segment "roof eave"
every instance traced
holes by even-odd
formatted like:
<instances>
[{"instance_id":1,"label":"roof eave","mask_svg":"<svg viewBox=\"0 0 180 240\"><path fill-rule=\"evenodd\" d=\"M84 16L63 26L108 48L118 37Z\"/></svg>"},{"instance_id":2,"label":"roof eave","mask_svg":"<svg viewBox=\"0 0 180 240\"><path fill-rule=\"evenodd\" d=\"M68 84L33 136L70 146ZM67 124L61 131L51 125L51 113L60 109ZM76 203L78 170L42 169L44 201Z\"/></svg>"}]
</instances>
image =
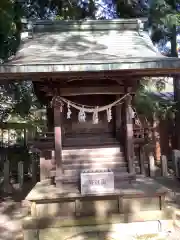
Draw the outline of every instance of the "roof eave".
<instances>
[{"instance_id":1,"label":"roof eave","mask_svg":"<svg viewBox=\"0 0 180 240\"><path fill-rule=\"evenodd\" d=\"M60 73L69 72L79 72L114 71L131 71L133 72L138 70L139 71L143 70L149 72L147 71L153 70L165 72L167 71L167 73L176 71L176 73L180 73L180 60L177 58L169 58L163 57L165 58L155 59L148 59L134 61L126 61L98 63L89 62L83 63L59 63L36 64L38 63L22 65L24 64L4 64L0 65L0 73L4 74L29 73L53 73L62 72Z\"/></svg>"}]
</instances>

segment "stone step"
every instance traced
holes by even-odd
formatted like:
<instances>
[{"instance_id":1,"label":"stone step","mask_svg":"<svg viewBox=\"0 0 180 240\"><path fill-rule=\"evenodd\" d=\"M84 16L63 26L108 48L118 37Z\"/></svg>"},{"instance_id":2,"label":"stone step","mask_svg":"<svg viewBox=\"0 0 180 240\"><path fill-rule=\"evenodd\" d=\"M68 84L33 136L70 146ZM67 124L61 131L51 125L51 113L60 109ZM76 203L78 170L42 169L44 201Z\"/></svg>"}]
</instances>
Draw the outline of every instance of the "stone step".
<instances>
[{"instance_id":1,"label":"stone step","mask_svg":"<svg viewBox=\"0 0 180 240\"><path fill-rule=\"evenodd\" d=\"M124 181L122 182L130 180L131 181L136 179L136 175L133 173L131 174L126 171L128 170L124 171L122 170L124 169L117 171L115 172L114 170L114 175L115 181ZM63 182L66 183L76 183L80 181L80 173L72 175L63 174ZM57 182L58 180L58 175L56 178Z\"/></svg>"},{"instance_id":2,"label":"stone step","mask_svg":"<svg viewBox=\"0 0 180 240\"><path fill-rule=\"evenodd\" d=\"M125 157L121 156L118 156L114 157L116 156L109 157L111 156L105 157L101 156L97 157L95 156L89 156L91 157L84 155L86 156L81 156L67 157L63 157L62 161L64 165L65 164L93 164L97 163L99 164L115 162L118 163L126 163Z\"/></svg>"},{"instance_id":3,"label":"stone step","mask_svg":"<svg viewBox=\"0 0 180 240\"><path fill-rule=\"evenodd\" d=\"M63 156L62 160L64 164L83 163L81 164L86 163L92 164L96 162L101 163L106 163L114 161L117 162L125 162L125 158L124 156L119 154L120 155L104 156L103 155L97 156L91 156L87 155L79 156L73 155Z\"/></svg>"},{"instance_id":4,"label":"stone step","mask_svg":"<svg viewBox=\"0 0 180 240\"><path fill-rule=\"evenodd\" d=\"M111 146L113 147L105 147L83 148L71 148L63 149L62 154L63 158L65 156L90 156L88 157L94 156L98 157L99 156L112 156L110 157L117 155L117 156L122 155L124 155L123 151L123 147L119 146L120 147L115 147Z\"/></svg>"},{"instance_id":5,"label":"stone step","mask_svg":"<svg viewBox=\"0 0 180 240\"><path fill-rule=\"evenodd\" d=\"M72 178L73 177L77 177L79 178L82 171L83 170L88 168L84 167L83 169L83 167L80 169L69 169L62 171L64 172L64 176ZM127 167L118 167L120 168L115 167L111 167L111 170L115 173L126 173L127 171ZM92 170L90 169L94 170L97 169L93 167L87 169Z\"/></svg>"},{"instance_id":6,"label":"stone step","mask_svg":"<svg viewBox=\"0 0 180 240\"><path fill-rule=\"evenodd\" d=\"M123 162L114 161L110 162L95 162L91 163L87 162L77 163L67 164L63 164L63 169L66 170L74 170L91 169L107 168L114 169L119 169L123 167L127 168L127 163Z\"/></svg>"},{"instance_id":7,"label":"stone step","mask_svg":"<svg viewBox=\"0 0 180 240\"><path fill-rule=\"evenodd\" d=\"M82 141L78 141L74 140L75 141L70 141L64 142L61 144L65 147L70 147L68 146L76 147L85 146L83 147L93 146L91 147L100 146L119 146L119 143L115 141L88 141L90 140L84 141L86 140Z\"/></svg>"}]
</instances>

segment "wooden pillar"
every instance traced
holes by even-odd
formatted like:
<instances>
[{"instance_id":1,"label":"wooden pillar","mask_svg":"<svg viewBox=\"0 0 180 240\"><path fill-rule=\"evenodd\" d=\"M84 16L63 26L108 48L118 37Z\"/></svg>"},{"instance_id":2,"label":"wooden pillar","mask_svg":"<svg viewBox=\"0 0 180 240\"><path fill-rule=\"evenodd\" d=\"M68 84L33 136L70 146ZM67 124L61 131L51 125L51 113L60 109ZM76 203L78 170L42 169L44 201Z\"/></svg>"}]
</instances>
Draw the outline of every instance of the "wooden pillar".
<instances>
[{"instance_id":1,"label":"wooden pillar","mask_svg":"<svg viewBox=\"0 0 180 240\"><path fill-rule=\"evenodd\" d=\"M120 132L121 126L121 106L120 104L116 106L115 109L115 120L116 118L115 125L116 133L116 137L121 143L121 130ZM120 97L120 95L116 95L116 99L117 101Z\"/></svg>"},{"instance_id":2,"label":"wooden pillar","mask_svg":"<svg viewBox=\"0 0 180 240\"><path fill-rule=\"evenodd\" d=\"M126 159L128 162L128 169L129 173L135 173L134 164L134 158L135 156L134 151L134 147L133 130L133 124L132 113L132 109L131 104L132 98L131 96L127 96L125 100L124 107L125 113L124 111L125 117L125 152Z\"/></svg>"},{"instance_id":3,"label":"wooden pillar","mask_svg":"<svg viewBox=\"0 0 180 240\"><path fill-rule=\"evenodd\" d=\"M63 172L62 167L62 126L61 128L62 122L62 108L63 108L62 104L58 102L54 102L54 135L55 151L55 155L56 173L56 186L60 188L62 188L62 176Z\"/></svg>"}]
</instances>

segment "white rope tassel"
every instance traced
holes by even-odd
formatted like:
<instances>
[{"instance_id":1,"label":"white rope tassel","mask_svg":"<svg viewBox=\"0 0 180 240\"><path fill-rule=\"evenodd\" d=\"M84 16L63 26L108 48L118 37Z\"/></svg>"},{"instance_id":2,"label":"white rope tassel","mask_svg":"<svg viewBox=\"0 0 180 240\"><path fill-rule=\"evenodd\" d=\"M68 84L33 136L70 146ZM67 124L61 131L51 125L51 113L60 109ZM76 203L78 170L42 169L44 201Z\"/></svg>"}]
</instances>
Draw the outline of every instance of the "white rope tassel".
<instances>
[{"instance_id":1,"label":"white rope tassel","mask_svg":"<svg viewBox=\"0 0 180 240\"><path fill-rule=\"evenodd\" d=\"M107 111L107 121L110 122L111 122L112 118L112 112L111 108L108 108Z\"/></svg>"},{"instance_id":2,"label":"white rope tassel","mask_svg":"<svg viewBox=\"0 0 180 240\"><path fill-rule=\"evenodd\" d=\"M85 122L86 120L86 115L84 109L84 107L82 107L79 112L78 117L78 121L81 122Z\"/></svg>"},{"instance_id":3,"label":"white rope tassel","mask_svg":"<svg viewBox=\"0 0 180 240\"><path fill-rule=\"evenodd\" d=\"M95 111L94 109L93 118L93 124L98 124L99 123L98 114L98 107L96 107Z\"/></svg>"},{"instance_id":4,"label":"white rope tassel","mask_svg":"<svg viewBox=\"0 0 180 240\"><path fill-rule=\"evenodd\" d=\"M135 113L132 107L130 106L129 105L129 109L131 117L133 120L135 117Z\"/></svg>"},{"instance_id":5,"label":"white rope tassel","mask_svg":"<svg viewBox=\"0 0 180 240\"><path fill-rule=\"evenodd\" d=\"M69 102L68 101L67 108L68 108L67 115L67 119L70 119L71 117L72 111L71 111Z\"/></svg>"}]
</instances>

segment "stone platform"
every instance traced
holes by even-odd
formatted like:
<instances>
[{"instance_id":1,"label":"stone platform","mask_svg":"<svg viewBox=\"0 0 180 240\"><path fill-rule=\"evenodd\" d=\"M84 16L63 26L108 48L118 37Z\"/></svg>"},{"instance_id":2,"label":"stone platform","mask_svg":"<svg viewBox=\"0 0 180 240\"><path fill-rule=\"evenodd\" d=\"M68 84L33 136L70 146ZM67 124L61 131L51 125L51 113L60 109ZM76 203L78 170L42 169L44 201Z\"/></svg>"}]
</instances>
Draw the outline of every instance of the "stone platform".
<instances>
[{"instance_id":1,"label":"stone platform","mask_svg":"<svg viewBox=\"0 0 180 240\"><path fill-rule=\"evenodd\" d=\"M164 200L168 190L154 180L149 178L140 178L130 184L126 182L122 183L116 182L114 192L109 193L82 195L76 185L70 184L65 184L62 189L58 188L53 185L50 185L48 181L37 183L35 187L31 191L25 199L32 203L31 214L33 216L66 216L92 216L93 213L99 214L104 216L111 213L122 213L127 212L132 213L147 210L162 210L164 207Z\"/></svg>"},{"instance_id":2,"label":"stone platform","mask_svg":"<svg viewBox=\"0 0 180 240\"><path fill-rule=\"evenodd\" d=\"M38 234L39 239L57 239L61 240L70 239L75 232L81 233L80 229L86 229L82 231L89 229L94 229L90 231L100 231L102 226L106 229L118 224L158 220L166 220L170 217L165 210L165 197L168 191L166 188L159 184L155 180L148 178L137 178L137 180L131 184L127 183L115 183L115 192L106 194L93 194L86 196L82 196L76 186L66 184L62 190L52 185L45 181L37 184L36 185L29 194L26 199L30 202L31 208L31 212L29 216L24 219L23 226L25 236L24 240L35 240ZM51 238L45 238L44 231L48 237L47 231L51 231ZM81 236L79 239L88 239Z\"/></svg>"}]
</instances>

